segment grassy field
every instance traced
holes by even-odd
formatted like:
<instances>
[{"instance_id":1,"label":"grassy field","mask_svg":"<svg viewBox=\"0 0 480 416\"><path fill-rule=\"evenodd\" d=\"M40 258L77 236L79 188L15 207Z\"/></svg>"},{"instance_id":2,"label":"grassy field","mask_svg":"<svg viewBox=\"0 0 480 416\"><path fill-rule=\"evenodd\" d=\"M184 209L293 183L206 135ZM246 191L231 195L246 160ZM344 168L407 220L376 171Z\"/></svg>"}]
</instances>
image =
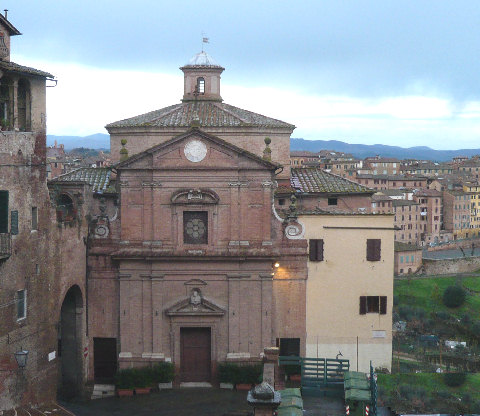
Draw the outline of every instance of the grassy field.
<instances>
[{"instance_id":1,"label":"grassy field","mask_svg":"<svg viewBox=\"0 0 480 416\"><path fill-rule=\"evenodd\" d=\"M459 318L466 314L476 318L480 315L480 277L464 277L460 278L452 277L441 277L437 278L421 278L406 280L395 280L394 285L394 294L398 305L407 305L422 309L428 313L433 312L445 311ZM458 308L448 308L443 304L442 299L443 293L448 286L455 285L459 281L468 292L465 304Z\"/></svg>"}]
</instances>

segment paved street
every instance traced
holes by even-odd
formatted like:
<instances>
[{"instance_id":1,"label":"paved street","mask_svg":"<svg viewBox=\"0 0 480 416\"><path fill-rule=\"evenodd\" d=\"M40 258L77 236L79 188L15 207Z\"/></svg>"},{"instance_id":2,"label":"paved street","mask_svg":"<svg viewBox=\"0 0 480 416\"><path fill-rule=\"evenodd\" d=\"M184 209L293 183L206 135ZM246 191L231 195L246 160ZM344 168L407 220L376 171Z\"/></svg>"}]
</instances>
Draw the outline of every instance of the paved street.
<instances>
[{"instance_id":1,"label":"paved street","mask_svg":"<svg viewBox=\"0 0 480 416\"><path fill-rule=\"evenodd\" d=\"M129 398L111 398L88 401L63 402L60 404L78 416L200 416L246 416L253 410L246 402L247 393L243 391L239 392L215 389L173 389L173 390L157 392L143 396L136 396ZM343 401L339 399L312 397L304 397L305 416L344 415Z\"/></svg>"}]
</instances>

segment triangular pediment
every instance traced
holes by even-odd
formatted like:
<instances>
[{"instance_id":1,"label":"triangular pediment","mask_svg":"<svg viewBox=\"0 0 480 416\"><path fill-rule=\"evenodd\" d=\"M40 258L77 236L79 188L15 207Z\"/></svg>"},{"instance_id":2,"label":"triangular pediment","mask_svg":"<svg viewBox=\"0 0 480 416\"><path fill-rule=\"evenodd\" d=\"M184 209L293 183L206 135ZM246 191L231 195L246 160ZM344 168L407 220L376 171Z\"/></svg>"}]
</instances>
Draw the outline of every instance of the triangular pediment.
<instances>
[{"instance_id":1,"label":"triangular pediment","mask_svg":"<svg viewBox=\"0 0 480 416\"><path fill-rule=\"evenodd\" d=\"M191 128L189 131L135 155L116 165L116 170L127 169L211 169L231 168L246 169L262 169L275 170L280 166L213 135L207 133L197 128Z\"/></svg>"},{"instance_id":2,"label":"triangular pediment","mask_svg":"<svg viewBox=\"0 0 480 416\"><path fill-rule=\"evenodd\" d=\"M184 299L170 307L164 310L167 316L222 316L225 314L225 310L211 301L208 300L202 297L196 300L189 297Z\"/></svg>"}]
</instances>

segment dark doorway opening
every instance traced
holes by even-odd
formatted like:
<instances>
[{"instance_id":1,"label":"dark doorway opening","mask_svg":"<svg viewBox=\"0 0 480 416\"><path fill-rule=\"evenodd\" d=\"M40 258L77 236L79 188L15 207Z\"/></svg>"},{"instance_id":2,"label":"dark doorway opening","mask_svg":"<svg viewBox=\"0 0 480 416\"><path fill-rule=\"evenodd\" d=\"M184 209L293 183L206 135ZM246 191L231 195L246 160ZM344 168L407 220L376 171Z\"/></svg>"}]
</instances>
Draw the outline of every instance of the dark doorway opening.
<instances>
[{"instance_id":1,"label":"dark doorway opening","mask_svg":"<svg viewBox=\"0 0 480 416\"><path fill-rule=\"evenodd\" d=\"M180 382L210 382L211 378L211 328L180 328L181 365Z\"/></svg>"},{"instance_id":2,"label":"dark doorway opening","mask_svg":"<svg viewBox=\"0 0 480 416\"><path fill-rule=\"evenodd\" d=\"M83 384L82 353L82 332L83 310L83 300L80 288L74 284L68 291L62 304L58 335L59 374L58 387L57 393L60 399L70 399L79 395Z\"/></svg>"},{"instance_id":3,"label":"dark doorway opening","mask_svg":"<svg viewBox=\"0 0 480 416\"><path fill-rule=\"evenodd\" d=\"M95 383L104 384L113 383L115 374L117 370L117 350L116 346L117 342L116 338L94 338L94 375Z\"/></svg>"}]
</instances>

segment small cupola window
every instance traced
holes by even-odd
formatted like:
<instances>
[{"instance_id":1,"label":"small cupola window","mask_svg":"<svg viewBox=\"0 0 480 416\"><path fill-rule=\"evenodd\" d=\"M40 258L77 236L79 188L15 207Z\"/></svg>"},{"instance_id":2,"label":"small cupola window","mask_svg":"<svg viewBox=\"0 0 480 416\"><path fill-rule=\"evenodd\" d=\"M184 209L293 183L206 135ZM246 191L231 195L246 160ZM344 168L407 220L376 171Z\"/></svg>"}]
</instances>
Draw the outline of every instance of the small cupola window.
<instances>
[{"instance_id":1,"label":"small cupola window","mask_svg":"<svg viewBox=\"0 0 480 416\"><path fill-rule=\"evenodd\" d=\"M203 77L199 77L198 79L197 77L197 90L199 94L204 94L205 92L205 79Z\"/></svg>"}]
</instances>

